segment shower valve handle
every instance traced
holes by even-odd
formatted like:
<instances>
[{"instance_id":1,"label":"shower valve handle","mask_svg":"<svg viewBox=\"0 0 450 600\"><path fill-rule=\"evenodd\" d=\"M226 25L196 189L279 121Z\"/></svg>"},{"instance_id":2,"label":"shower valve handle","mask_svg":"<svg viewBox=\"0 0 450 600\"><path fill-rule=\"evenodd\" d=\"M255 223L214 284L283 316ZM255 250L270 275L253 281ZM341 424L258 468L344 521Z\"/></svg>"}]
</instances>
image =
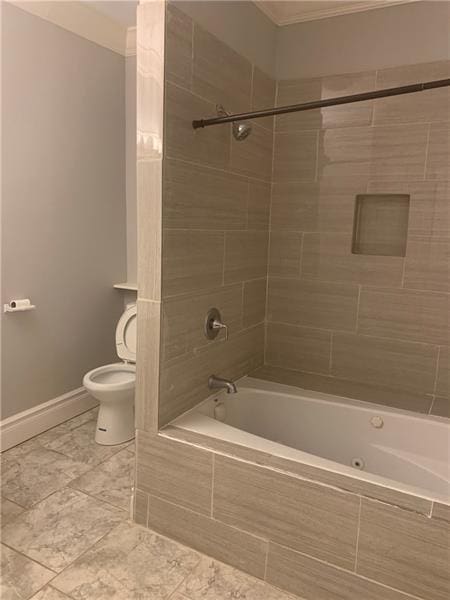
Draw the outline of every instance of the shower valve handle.
<instances>
[{"instance_id":1,"label":"shower valve handle","mask_svg":"<svg viewBox=\"0 0 450 600\"><path fill-rule=\"evenodd\" d=\"M221 315L217 308L211 308L208 312L206 316L204 328L204 332L206 337L211 340L216 338L220 330L223 329L225 330L225 339L228 340L228 326L223 323Z\"/></svg>"},{"instance_id":2,"label":"shower valve handle","mask_svg":"<svg viewBox=\"0 0 450 600\"><path fill-rule=\"evenodd\" d=\"M219 322L216 318L212 323L212 328L215 330L225 329L225 339L227 342L228 338L228 326L220 321Z\"/></svg>"}]
</instances>

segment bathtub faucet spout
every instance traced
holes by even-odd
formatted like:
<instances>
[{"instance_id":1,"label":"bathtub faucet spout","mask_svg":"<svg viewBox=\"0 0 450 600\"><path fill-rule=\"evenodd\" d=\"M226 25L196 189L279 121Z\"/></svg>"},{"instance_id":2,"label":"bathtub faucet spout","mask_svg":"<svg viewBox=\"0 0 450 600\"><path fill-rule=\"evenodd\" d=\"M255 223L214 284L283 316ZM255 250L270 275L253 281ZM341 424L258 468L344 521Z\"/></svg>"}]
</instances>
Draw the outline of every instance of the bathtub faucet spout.
<instances>
[{"instance_id":1,"label":"bathtub faucet spout","mask_svg":"<svg viewBox=\"0 0 450 600\"><path fill-rule=\"evenodd\" d=\"M208 380L208 387L211 389L226 389L228 394L233 393L237 393L237 389L235 384L233 381L229 380L213 375L211 375Z\"/></svg>"}]
</instances>

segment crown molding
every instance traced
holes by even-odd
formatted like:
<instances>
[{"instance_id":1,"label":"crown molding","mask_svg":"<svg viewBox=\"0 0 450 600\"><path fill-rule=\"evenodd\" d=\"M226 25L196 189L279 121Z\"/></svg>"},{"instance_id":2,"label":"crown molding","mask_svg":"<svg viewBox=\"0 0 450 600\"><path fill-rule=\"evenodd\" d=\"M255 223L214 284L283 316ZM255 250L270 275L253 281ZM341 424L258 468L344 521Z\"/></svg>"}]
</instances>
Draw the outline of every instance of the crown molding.
<instances>
[{"instance_id":1,"label":"crown molding","mask_svg":"<svg viewBox=\"0 0 450 600\"><path fill-rule=\"evenodd\" d=\"M322 19L371 10L375 10L391 6L410 3L419 1L417 0L377 0L377 2L363 1L359 2L354 0L350 5L333 8L323 9L313 9L300 15L294 15L290 17L280 17L276 10L273 10L272 6L273 2L267 2L263 0L254 0L255 5L278 26L282 26Z\"/></svg>"},{"instance_id":2,"label":"crown molding","mask_svg":"<svg viewBox=\"0 0 450 600\"><path fill-rule=\"evenodd\" d=\"M13 5L23 10L75 34L123 56L128 56L128 29L106 16L81 2L57 2L33 0L34 1L7 0Z\"/></svg>"}]
</instances>

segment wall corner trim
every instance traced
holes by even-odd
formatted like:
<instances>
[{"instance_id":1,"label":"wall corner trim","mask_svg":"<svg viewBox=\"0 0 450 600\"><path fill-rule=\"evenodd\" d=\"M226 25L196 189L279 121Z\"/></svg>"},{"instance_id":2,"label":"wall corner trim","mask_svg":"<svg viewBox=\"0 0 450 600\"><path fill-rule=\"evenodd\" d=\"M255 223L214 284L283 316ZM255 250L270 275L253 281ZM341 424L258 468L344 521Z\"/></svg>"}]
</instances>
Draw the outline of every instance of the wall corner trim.
<instances>
[{"instance_id":1,"label":"wall corner trim","mask_svg":"<svg viewBox=\"0 0 450 600\"><path fill-rule=\"evenodd\" d=\"M126 27L81 2L57 2L39 1L7 0L14 6L99 45L127 57L127 46L128 32Z\"/></svg>"},{"instance_id":2,"label":"wall corner trim","mask_svg":"<svg viewBox=\"0 0 450 600\"><path fill-rule=\"evenodd\" d=\"M128 27L126 35L126 43L125 56L128 57L132 56L136 56L137 50L136 51L137 27Z\"/></svg>"},{"instance_id":3,"label":"wall corner trim","mask_svg":"<svg viewBox=\"0 0 450 600\"><path fill-rule=\"evenodd\" d=\"M30 409L24 411L0 421L0 428L1 450L2 452L74 417L96 406L98 402L88 394L84 387L80 387Z\"/></svg>"}]
</instances>

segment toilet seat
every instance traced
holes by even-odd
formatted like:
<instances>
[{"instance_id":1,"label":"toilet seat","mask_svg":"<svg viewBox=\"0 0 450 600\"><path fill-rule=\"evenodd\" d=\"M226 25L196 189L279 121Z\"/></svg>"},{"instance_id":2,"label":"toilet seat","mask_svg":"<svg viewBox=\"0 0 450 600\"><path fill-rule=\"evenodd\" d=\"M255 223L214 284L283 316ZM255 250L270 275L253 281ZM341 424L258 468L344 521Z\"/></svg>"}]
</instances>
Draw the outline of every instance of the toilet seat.
<instances>
[{"instance_id":1,"label":"toilet seat","mask_svg":"<svg viewBox=\"0 0 450 600\"><path fill-rule=\"evenodd\" d=\"M136 345L137 323L137 308L135 304L128 306L120 318L116 328L116 348L118 357L125 361L136 363Z\"/></svg>"},{"instance_id":2,"label":"toilet seat","mask_svg":"<svg viewBox=\"0 0 450 600\"><path fill-rule=\"evenodd\" d=\"M93 393L97 392L118 391L127 391L133 389L135 384L135 365L127 363L114 363L107 365L101 366L86 373L83 379L83 385Z\"/></svg>"}]
</instances>

